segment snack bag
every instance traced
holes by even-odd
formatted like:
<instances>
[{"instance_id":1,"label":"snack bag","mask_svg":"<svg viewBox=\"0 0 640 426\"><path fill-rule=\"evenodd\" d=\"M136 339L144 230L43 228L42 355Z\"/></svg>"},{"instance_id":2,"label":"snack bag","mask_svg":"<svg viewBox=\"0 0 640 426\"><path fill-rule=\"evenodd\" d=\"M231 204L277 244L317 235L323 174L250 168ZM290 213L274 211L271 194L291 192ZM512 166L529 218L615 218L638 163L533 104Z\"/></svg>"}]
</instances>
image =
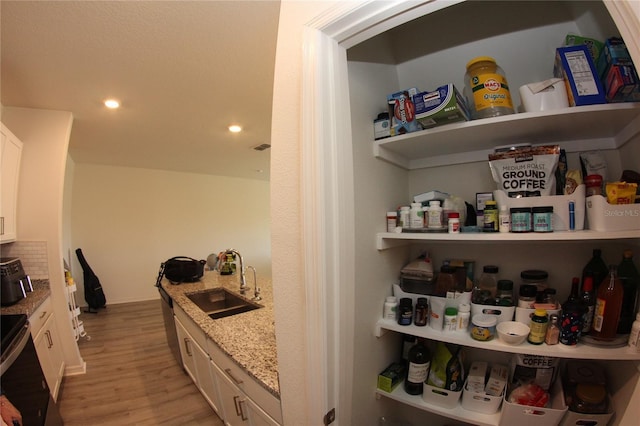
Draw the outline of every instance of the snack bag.
<instances>
[{"instance_id":1,"label":"snack bag","mask_svg":"<svg viewBox=\"0 0 640 426\"><path fill-rule=\"evenodd\" d=\"M609 204L633 204L635 201L637 187L637 183L616 182L611 183L606 183L606 190L607 200Z\"/></svg>"}]
</instances>

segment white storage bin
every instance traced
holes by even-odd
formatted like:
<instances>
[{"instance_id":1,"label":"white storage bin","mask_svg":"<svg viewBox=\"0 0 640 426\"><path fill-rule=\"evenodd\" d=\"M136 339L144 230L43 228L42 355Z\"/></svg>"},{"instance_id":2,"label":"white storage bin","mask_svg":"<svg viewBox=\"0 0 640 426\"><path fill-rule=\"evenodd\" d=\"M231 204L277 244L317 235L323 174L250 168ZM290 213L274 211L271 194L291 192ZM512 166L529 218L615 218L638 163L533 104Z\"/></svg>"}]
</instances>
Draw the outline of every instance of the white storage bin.
<instances>
[{"instance_id":1,"label":"white storage bin","mask_svg":"<svg viewBox=\"0 0 640 426\"><path fill-rule=\"evenodd\" d=\"M497 202L499 206L506 205L509 209L515 207L528 207L553 206L553 214L552 218L554 231L565 231L569 230L569 202L573 201L575 205L575 230L583 230L585 219L585 184L577 186L573 194L567 195L545 196L534 197L512 198L508 197L504 191L498 190L494 190L494 198Z\"/></svg>"},{"instance_id":2,"label":"white storage bin","mask_svg":"<svg viewBox=\"0 0 640 426\"><path fill-rule=\"evenodd\" d=\"M499 396L492 396L482 392L476 392L467 390L467 383L465 380L465 383L462 394L462 407L467 410L474 411L486 414L492 414L498 411L503 399L503 395Z\"/></svg>"},{"instance_id":3,"label":"white storage bin","mask_svg":"<svg viewBox=\"0 0 640 426\"><path fill-rule=\"evenodd\" d=\"M582 426L586 425L591 426L606 426L613 415L613 413L601 414L586 414L569 411L567 411L560 424L562 426Z\"/></svg>"},{"instance_id":4,"label":"white storage bin","mask_svg":"<svg viewBox=\"0 0 640 426\"><path fill-rule=\"evenodd\" d=\"M514 316L515 307L511 306L511 307L488 305L484 305L476 304L471 303L471 317L480 314L493 315L497 316L497 323L508 321L512 321Z\"/></svg>"},{"instance_id":5,"label":"white storage bin","mask_svg":"<svg viewBox=\"0 0 640 426\"><path fill-rule=\"evenodd\" d=\"M422 397L425 402L435 405L450 409L456 407L463 391L452 391L445 389L435 387L424 383Z\"/></svg>"},{"instance_id":6,"label":"white storage bin","mask_svg":"<svg viewBox=\"0 0 640 426\"><path fill-rule=\"evenodd\" d=\"M551 403L549 408L527 406L508 402L508 393L505 393L504 401L499 426L538 426L542 425L547 426L554 426L558 425L566 413L568 408L565 403L564 394L559 380L556 380L551 393Z\"/></svg>"},{"instance_id":7,"label":"white storage bin","mask_svg":"<svg viewBox=\"0 0 640 426\"><path fill-rule=\"evenodd\" d=\"M605 197L601 195L593 195L586 199L588 226L589 230L602 231L615 231L636 230L640 229L640 204L626 204L616 205L608 204Z\"/></svg>"}]
</instances>

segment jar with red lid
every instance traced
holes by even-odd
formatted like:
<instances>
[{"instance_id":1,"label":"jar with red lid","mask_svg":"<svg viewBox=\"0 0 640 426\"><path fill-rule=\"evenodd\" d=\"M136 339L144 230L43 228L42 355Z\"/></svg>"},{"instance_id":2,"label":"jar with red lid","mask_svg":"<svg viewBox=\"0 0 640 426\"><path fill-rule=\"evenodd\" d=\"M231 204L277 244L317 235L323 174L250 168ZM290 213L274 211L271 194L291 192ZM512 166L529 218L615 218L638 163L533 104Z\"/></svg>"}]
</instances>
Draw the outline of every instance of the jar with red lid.
<instances>
[{"instance_id":1,"label":"jar with red lid","mask_svg":"<svg viewBox=\"0 0 640 426\"><path fill-rule=\"evenodd\" d=\"M587 197L594 195L603 195L602 187L603 179L601 175L596 174L592 174L585 177L586 193Z\"/></svg>"}]
</instances>

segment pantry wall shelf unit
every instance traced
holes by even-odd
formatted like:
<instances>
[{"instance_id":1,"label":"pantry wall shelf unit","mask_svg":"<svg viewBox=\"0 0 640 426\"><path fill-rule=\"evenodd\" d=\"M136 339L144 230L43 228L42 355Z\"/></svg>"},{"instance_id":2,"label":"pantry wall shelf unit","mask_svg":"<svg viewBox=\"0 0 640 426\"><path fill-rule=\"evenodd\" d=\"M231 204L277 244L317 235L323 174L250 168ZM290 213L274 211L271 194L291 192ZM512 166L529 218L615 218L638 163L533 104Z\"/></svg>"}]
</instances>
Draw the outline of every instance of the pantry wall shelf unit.
<instances>
[{"instance_id":1,"label":"pantry wall shelf unit","mask_svg":"<svg viewBox=\"0 0 640 426\"><path fill-rule=\"evenodd\" d=\"M640 239L640 229L635 230L602 232L592 230L570 231L563 231L544 233L533 232L527 233L464 233L451 234L444 232L431 232L377 233L376 238L376 248L380 251L413 243L430 242L460 242L497 243L554 242L582 241L599 240L636 240Z\"/></svg>"},{"instance_id":2,"label":"pantry wall shelf unit","mask_svg":"<svg viewBox=\"0 0 640 426\"><path fill-rule=\"evenodd\" d=\"M617 347L595 346L580 343L575 346L559 345L535 345L525 342L519 345L509 345L500 340L497 336L490 341L479 341L472 338L469 333L438 331L427 326L423 327L412 325L407 326L399 325L395 320L380 319L376 324L374 333L376 337L380 337L389 331L412 335L432 340L445 342L463 346L502 352L534 355L549 356L560 358L577 359L612 360L631 360L640 361L640 354L627 346Z\"/></svg>"},{"instance_id":3,"label":"pantry wall shelf unit","mask_svg":"<svg viewBox=\"0 0 640 426\"><path fill-rule=\"evenodd\" d=\"M373 146L374 156L408 170L483 161L487 161L489 155L497 146L512 145L521 143L542 144L558 144L568 152L575 152L589 150L618 149L640 132L640 103L618 103L572 107L556 110L522 113L498 117L449 124L429 129L374 141Z\"/></svg>"}]
</instances>

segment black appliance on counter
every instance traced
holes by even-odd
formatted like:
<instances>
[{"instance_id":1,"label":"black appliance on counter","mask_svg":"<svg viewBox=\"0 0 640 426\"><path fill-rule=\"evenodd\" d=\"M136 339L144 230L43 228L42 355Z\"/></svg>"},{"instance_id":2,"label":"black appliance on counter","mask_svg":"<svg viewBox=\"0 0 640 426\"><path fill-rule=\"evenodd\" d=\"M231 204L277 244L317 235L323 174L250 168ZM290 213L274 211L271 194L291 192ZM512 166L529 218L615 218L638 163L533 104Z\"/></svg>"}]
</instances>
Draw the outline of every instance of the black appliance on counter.
<instances>
[{"instance_id":1,"label":"black appliance on counter","mask_svg":"<svg viewBox=\"0 0 640 426\"><path fill-rule=\"evenodd\" d=\"M56 405L51 395L38 359L35 347L32 339L27 315L23 314L9 315L2 314L0 318L1 333L1 359L0 366L2 391L4 396L20 411L24 426L59 426L64 424Z\"/></svg>"},{"instance_id":2,"label":"black appliance on counter","mask_svg":"<svg viewBox=\"0 0 640 426\"><path fill-rule=\"evenodd\" d=\"M27 292L33 291L30 277L25 273L19 258L15 257L8 257L4 258L0 258L0 273L1 279L0 286L0 304L3 306L9 306L18 302L27 296Z\"/></svg>"}]
</instances>

